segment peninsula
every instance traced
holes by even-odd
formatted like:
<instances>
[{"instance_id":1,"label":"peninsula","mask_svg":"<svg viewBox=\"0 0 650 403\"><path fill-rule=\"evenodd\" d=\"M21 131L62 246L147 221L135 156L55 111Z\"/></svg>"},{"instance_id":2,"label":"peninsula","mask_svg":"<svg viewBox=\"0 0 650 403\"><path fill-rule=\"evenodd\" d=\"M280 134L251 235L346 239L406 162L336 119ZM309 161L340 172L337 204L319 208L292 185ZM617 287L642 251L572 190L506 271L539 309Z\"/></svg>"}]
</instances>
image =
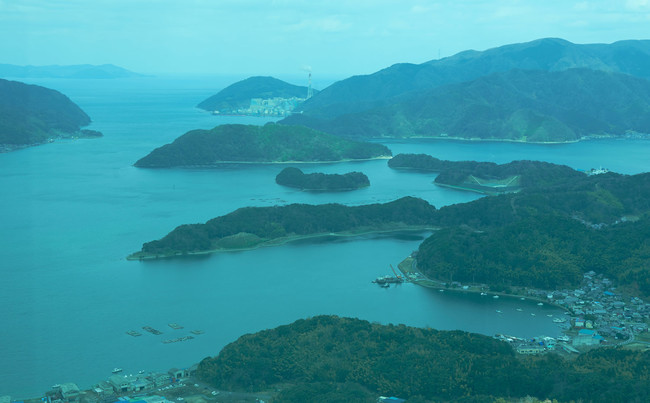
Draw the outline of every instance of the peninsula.
<instances>
[{"instance_id":1,"label":"peninsula","mask_svg":"<svg viewBox=\"0 0 650 403\"><path fill-rule=\"evenodd\" d=\"M280 116L287 116L299 105L312 95L319 92L308 87L297 86L272 77L256 76L234 83L198 104L198 108L220 115Z\"/></svg>"},{"instance_id":2,"label":"peninsula","mask_svg":"<svg viewBox=\"0 0 650 403\"><path fill-rule=\"evenodd\" d=\"M392 153L386 146L373 143L352 141L300 126L290 126L268 123L263 126L232 124L218 126L210 130L194 130L186 133L169 144L156 149L135 163L136 167L156 168L202 166L208 167L221 163L276 163L315 162L334 162L348 160L363 160L389 157Z\"/></svg>"},{"instance_id":3,"label":"peninsula","mask_svg":"<svg viewBox=\"0 0 650 403\"><path fill-rule=\"evenodd\" d=\"M640 401L650 393L648 378L650 351L643 352L609 348L593 350L574 360L566 360L554 353L538 357L517 354L508 343L487 336L459 331L442 331L404 326L383 325L362 320L332 316L318 316L245 336L223 348L217 356L204 359L198 366L196 376L209 385L218 389L247 391L280 390L274 401L299 402L312 401L313 396L318 396L320 401L373 402L377 401L442 402L462 402L539 401L533 398L567 401L581 400L599 402L622 401ZM397 396L400 400L377 400L377 396Z\"/></svg>"},{"instance_id":4,"label":"peninsula","mask_svg":"<svg viewBox=\"0 0 650 403\"><path fill-rule=\"evenodd\" d=\"M388 161L388 167L395 169L408 169L426 172L438 172L439 174L434 181L436 185L448 187L460 190L472 191L489 195L496 195L504 193L517 192L524 188L535 188L546 187L564 182L579 180L586 175L567 166L538 161L515 161L505 164L498 164L491 162L463 161L453 161L441 160L426 154L399 154Z\"/></svg>"},{"instance_id":5,"label":"peninsula","mask_svg":"<svg viewBox=\"0 0 650 403\"><path fill-rule=\"evenodd\" d=\"M13 150L29 146L37 145L52 141L58 138L89 137L101 137L101 133L91 130L82 130L81 127L89 125L91 121L87 114L67 97L58 91L35 85L31 85L20 82L0 79L0 152Z\"/></svg>"},{"instance_id":6,"label":"peninsula","mask_svg":"<svg viewBox=\"0 0 650 403\"><path fill-rule=\"evenodd\" d=\"M276 177L276 183L285 186L298 188L304 190L327 191L336 191L353 190L369 186L370 182L366 175L360 172L351 172L344 174L330 174L318 173L304 174L300 169L293 167L289 167L282 170Z\"/></svg>"},{"instance_id":7,"label":"peninsula","mask_svg":"<svg viewBox=\"0 0 650 403\"><path fill-rule=\"evenodd\" d=\"M128 256L129 260L149 259L201 253L242 250L265 246L276 245L303 238L327 235L354 236L362 233L404 230L420 230L433 228L430 224L437 209L423 200L411 197L405 197L388 203L357 206L346 206L338 204L313 205L297 204L282 206L241 208L224 216L214 218L203 224L181 225L160 240L145 243L141 251Z\"/></svg>"}]
</instances>

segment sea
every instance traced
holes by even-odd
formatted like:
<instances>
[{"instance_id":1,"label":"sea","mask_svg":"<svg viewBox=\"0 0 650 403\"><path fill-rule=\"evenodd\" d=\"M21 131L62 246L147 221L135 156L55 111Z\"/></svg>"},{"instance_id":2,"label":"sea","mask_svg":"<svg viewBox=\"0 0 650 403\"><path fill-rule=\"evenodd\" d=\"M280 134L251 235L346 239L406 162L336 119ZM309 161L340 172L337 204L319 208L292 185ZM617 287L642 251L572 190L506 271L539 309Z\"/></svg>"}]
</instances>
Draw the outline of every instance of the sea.
<instances>
[{"instance_id":1,"label":"sea","mask_svg":"<svg viewBox=\"0 0 650 403\"><path fill-rule=\"evenodd\" d=\"M83 389L108 378L115 367L123 368L125 374L188 367L216 353L240 336L322 314L353 317L384 324L402 324L446 330L457 329L489 335L500 333L523 337L560 335L560 330L551 320L564 312L549 305L538 306L536 302L428 289L407 283L384 289L370 282L378 276L387 275L431 233L400 233L312 239L257 250L148 261L126 261L126 256L184 223L201 223L245 206L269 206L296 203L357 205L388 202L404 196L421 197L437 207L476 200L481 195L434 186L435 174L390 170L386 160L301 165L305 172L343 173L360 170L370 178L371 186L360 190L330 193L300 191L275 184L274 178L284 166L275 164L232 164L202 169L143 169L132 166L138 159L190 130L232 123L263 125L276 119L234 116L214 116L194 106L230 83L226 77L144 77L106 80L37 79L28 82L60 90L84 109L94 121L89 128L103 132L103 138L67 140L0 154L0 321L0 394L22 399L41 396L55 384L74 382ZM426 153L442 159L505 162L524 159L549 161L584 170L601 167L629 175L650 169L650 140L603 139L552 145L417 139L380 141L396 153ZM194 339L166 344L161 341L189 335ZM157 336L141 329L148 325L164 333ZM143 334L137 338L125 333L131 329ZM168 323L177 323L184 329L173 329Z\"/></svg>"}]
</instances>

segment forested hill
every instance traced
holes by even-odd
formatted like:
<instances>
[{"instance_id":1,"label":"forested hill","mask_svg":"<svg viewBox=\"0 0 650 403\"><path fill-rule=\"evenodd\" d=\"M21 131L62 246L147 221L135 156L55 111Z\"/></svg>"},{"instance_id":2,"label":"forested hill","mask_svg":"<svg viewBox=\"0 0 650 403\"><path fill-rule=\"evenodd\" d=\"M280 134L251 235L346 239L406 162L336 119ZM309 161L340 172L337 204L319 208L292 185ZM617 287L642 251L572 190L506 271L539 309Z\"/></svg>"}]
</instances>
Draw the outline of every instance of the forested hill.
<instances>
[{"instance_id":1,"label":"forested hill","mask_svg":"<svg viewBox=\"0 0 650 403\"><path fill-rule=\"evenodd\" d=\"M615 280L618 286L642 297L650 297L650 255L647 241L650 237L650 173L628 176L609 173L561 183L545 187L524 189L520 192L480 199L470 203L442 207L437 213L434 223L443 228L421 243L417 257L418 267L428 276L445 281L479 282L501 289L512 286L523 286L546 289L576 286L585 272L593 270Z\"/></svg>"},{"instance_id":2,"label":"forested hill","mask_svg":"<svg viewBox=\"0 0 650 403\"><path fill-rule=\"evenodd\" d=\"M312 119L308 125L327 132L348 137L368 138L379 137L446 137L470 139L509 140L535 142L558 142L575 141L584 136L599 135L623 135L629 131L650 133L650 80L623 74L581 68L554 72L521 70L513 70L481 77L472 81L438 87L396 100L389 105L361 112L341 115L333 119Z\"/></svg>"},{"instance_id":3,"label":"forested hill","mask_svg":"<svg viewBox=\"0 0 650 403\"><path fill-rule=\"evenodd\" d=\"M542 188L566 182L574 182L585 177L584 173L579 172L567 166L538 161L515 161L505 164L498 164L491 162L463 161L453 161L441 160L426 154L398 154L387 162L390 168L397 169L412 169L439 173L434 182L439 185L444 185L491 195L516 191L526 188Z\"/></svg>"},{"instance_id":4,"label":"forested hill","mask_svg":"<svg viewBox=\"0 0 650 403\"><path fill-rule=\"evenodd\" d=\"M284 206L241 208L224 216L215 218L203 224L181 225L160 240L144 243L142 251L129 256L130 259L173 256L190 253L242 249L275 244L296 238L317 234L344 233L385 230L396 230L413 226L422 227L426 226L431 222L436 209L425 201L410 197L406 197L392 202L350 207L338 204L313 205L295 204Z\"/></svg>"},{"instance_id":5,"label":"forested hill","mask_svg":"<svg viewBox=\"0 0 650 403\"><path fill-rule=\"evenodd\" d=\"M622 73L648 79L650 75L650 40L632 40L616 42L611 44L576 44L557 38L544 38L525 43L507 45L482 51L465 51L449 57L420 64L397 64L372 74L352 77L338 82L328 87L302 105L303 115L294 115L286 121L291 124L308 124L310 118L332 119L337 116L371 109L378 106L393 103L395 97L448 84L469 81L491 74L515 69L557 71L573 68L585 68Z\"/></svg>"},{"instance_id":6,"label":"forested hill","mask_svg":"<svg viewBox=\"0 0 650 403\"><path fill-rule=\"evenodd\" d=\"M39 86L0 79L0 144L8 148L43 143L48 139L78 133L81 127L90 124L90 117L66 96L57 91Z\"/></svg>"},{"instance_id":7,"label":"forested hill","mask_svg":"<svg viewBox=\"0 0 650 403\"><path fill-rule=\"evenodd\" d=\"M363 142L349 141L333 135L323 133L305 127L278 125L270 123L263 126L232 124L218 126L210 130L194 130L186 133L172 142L154 150L148 155L136 162L134 166L150 168L188 166L209 166L223 162L301 162L359 160L391 156L390 150L383 145Z\"/></svg>"},{"instance_id":8,"label":"forested hill","mask_svg":"<svg viewBox=\"0 0 650 403\"><path fill-rule=\"evenodd\" d=\"M298 86L290 84L277 78L256 76L257 77L251 77L233 84L225 88L214 95L206 99L197 105L198 108L210 111L221 110L236 110L249 107L252 98L272 98L276 97L285 98L307 98L308 87ZM312 90L315 95L319 91Z\"/></svg>"},{"instance_id":9,"label":"forested hill","mask_svg":"<svg viewBox=\"0 0 650 403\"><path fill-rule=\"evenodd\" d=\"M215 357L204 359L199 365L196 376L217 389L254 391L280 390L274 401L289 402L376 402L378 396L397 396L411 402L443 401L448 402L495 402L498 398L515 399L531 396L541 399L557 399L562 401L617 402L647 401L650 396L650 352L635 352L616 349L596 349L569 362L555 355L516 357L510 345L486 336L458 331L439 331L412 327L374 324L358 319L319 316L241 337L227 346Z\"/></svg>"}]
</instances>

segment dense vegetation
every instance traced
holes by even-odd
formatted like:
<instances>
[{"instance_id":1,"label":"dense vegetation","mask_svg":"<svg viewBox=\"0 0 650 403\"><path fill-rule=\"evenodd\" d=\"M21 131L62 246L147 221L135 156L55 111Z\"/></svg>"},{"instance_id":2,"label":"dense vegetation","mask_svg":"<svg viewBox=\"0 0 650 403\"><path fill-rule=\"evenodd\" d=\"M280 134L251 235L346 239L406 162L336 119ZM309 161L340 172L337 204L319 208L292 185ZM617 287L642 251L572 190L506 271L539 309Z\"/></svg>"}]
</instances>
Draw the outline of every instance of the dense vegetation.
<instances>
[{"instance_id":1,"label":"dense vegetation","mask_svg":"<svg viewBox=\"0 0 650 403\"><path fill-rule=\"evenodd\" d=\"M35 85L30 85L19 82L0 79L0 145L18 146L42 143L48 139L67 135L80 134L80 127L90 124L90 118L75 104L67 97L59 92L54 90Z\"/></svg>"},{"instance_id":2,"label":"dense vegetation","mask_svg":"<svg viewBox=\"0 0 650 403\"><path fill-rule=\"evenodd\" d=\"M435 233L420 246L417 258L419 268L429 276L447 281L483 282L500 288L513 285L549 288L577 285L583 272L593 270L617 280L618 284L642 296L650 296L650 214L650 174L627 176L610 173L545 187L524 189L519 193L480 199L471 203L442 207L436 215L435 224L446 228Z\"/></svg>"},{"instance_id":3,"label":"dense vegetation","mask_svg":"<svg viewBox=\"0 0 650 403\"><path fill-rule=\"evenodd\" d=\"M372 74L351 77L333 84L303 104L301 108L304 113L294 115L286 119L287 124L303 124L314 128L318 127L318 119L330 120L338 116L364 111L391 104L398 100L402 101L422 91L449 84L471 81L483 76L515 69L558 71L574 68L586 68L627 74L638 77L650 79L650 40L635 40L621 41L610 44L575 44L558 38L546 38L525 43L513 44L481 51L465 51L452 56L416 65L404 63L394 65ZM598 101L594 97L590 101Z\"/></svg>"},{"instance_id":4,"label":"dense vegetation","mask_svg":"<svg viewBox=\"0 0 650 403\"><path fill-rule=\"evenodd\" d=\"M263 126L232 124L218 126L210 130L194 130L186 133L169 144L156 149L134 164L139 167L211 166L220 162L282 162L337 161L349 159L367 159L391 155L390 150L383 145L370 143L351 141L303 127L278 125L269 123Z\"/></svg>"},{"instance_id":5,"label":"dense vegetation","mask_svg":"<svg viewBox=\"0 0 650 403\"><path fill-rule=\"evenodd\" d=\"M351 172L344 174L330 174L318 173L304 174L299 168L289 167L282 170L276 177L276 183L285 186L293 187L306 190L333 191L334 190L351 190L369 186L370 182L366 175L360 172Z\"/></svg>"},{"instance_id":6,"label":"dense vegetation","mask_svg":"<svg viewBox=\"0 0 650 403\"><path fill-rule=\"evenodd\" d=\"M251 98L262 98L264 99L277 97L284 98L306 98L308 89L303 86L296 86L272 77L264 77L256 76L240 81L229 86L198 104L197 107L205 110L212 111L235 110L249 107ZM319 91L312 90L315 94Z\"/></svg>"},{"instance_id":7,"label":"dense vegetation","mask_svg":"<svg viewBox=\"0 0 650 403\"><path fill-rule=\"evenodd\" d=\"M622 135L629 131L650 133L650 81L624 74L584 69L571 69L556 72L513 70L482 77L472 81L438 87L394 101L388 105L311 124L314 128L335 134L359 138L377 137L446 136L471 139L502 139L535 142L554 142L573 141L589 135Z\"/></svg>"},{"instance_id":8,"label":"dense vegetation","mask_svg":"<svg viewBox=\"0 0 650 403\"><path fill-rule=\"evenodd\" d=\"M237 249L248 248L280 239L323 233L340 233L353 231L395 229L411 226L426 226L431 221L436 209L423 200L410 197L406 197L389 203L349 207L338 204L315 205L295 204L284 206L241 208L224 216L215 218L203 224L181 225L160 240L149 242L143 245L142 252L134 254L132 258L163 256L221 249Z\"/></svg>"},{"instance_id":9,"label":"dense vegetation","mask_svg":"<svg viewBox=\"0 0 650 403\"><path fill-rule=\"evenodd\" d=\"M585 175L569 167L540 161L515 161L505 164L498 164L491 162L463 161L453 161L441 160L426 154L399 154L388 161L389 167L396 169L413 169L440 173L435 180L436 184L460 187L466 189L488 194L496 194L533 187L537 188L549 186L564 182L573 182L585 177Z\"/></svg>"},{"instance_id":10,"label":"dense vegetation","mask_svg":"<svg viewBox=\"0 0 650 403\"><path fill-rule=\"evenodd\" d=\"M554 355L539 357L517 357L508 344L485 336L458 331L441 331L400 326L372 324L366 321L328 316L320 316L242 337L227 346L215 357L204 359L199 365L198 376L204 381L219 389L257 391L278 388L283 389L274 401L291 402L351 401L374 402L378 395L402 397L414 402L435 401L493 402L497 397L514 398L529 396L558 399L562 401L577 400L600 402L647 401L650 397L650 352L641 353L614 349L599 349L582 355L573 361L566 361Z\"/></svg>"}]
</instances>

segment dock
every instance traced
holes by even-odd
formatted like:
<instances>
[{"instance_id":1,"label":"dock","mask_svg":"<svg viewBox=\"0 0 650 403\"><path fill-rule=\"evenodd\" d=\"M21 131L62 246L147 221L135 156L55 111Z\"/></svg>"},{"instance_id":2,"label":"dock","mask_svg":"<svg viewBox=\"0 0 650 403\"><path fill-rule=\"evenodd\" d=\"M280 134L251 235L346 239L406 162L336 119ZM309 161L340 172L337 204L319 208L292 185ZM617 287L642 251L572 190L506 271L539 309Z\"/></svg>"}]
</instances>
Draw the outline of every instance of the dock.
<instances>
[{"instance_id":1,"label":"dock","mask_svg":"<svg viewBox=\"0 0 650 403\"><path fill-rule=\"evenodd\" d=\"M143 326L142 329L155 335L159 335L163 333L162 332L149 326Z\"/></svg>"}]
</instances>

